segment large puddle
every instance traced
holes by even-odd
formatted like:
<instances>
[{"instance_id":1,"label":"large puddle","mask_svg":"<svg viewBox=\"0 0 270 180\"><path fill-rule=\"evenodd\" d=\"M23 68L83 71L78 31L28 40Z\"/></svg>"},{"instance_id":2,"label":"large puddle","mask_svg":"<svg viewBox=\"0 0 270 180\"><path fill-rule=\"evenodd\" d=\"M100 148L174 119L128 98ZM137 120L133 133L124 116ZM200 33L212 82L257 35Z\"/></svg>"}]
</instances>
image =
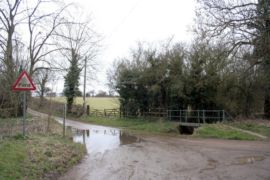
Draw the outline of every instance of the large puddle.
<instances>
[{"instance_id":1,"label":"large puddle","mask_svg":"<svg viewBox=\"0 0 270 180\"><path fill-rule=\"evenodd\" d=\"M102 153L108 150L116 148L122 145L130 144L133 143L138 142L141 140L140 139L127 133L120 130L116 128L112 128L103 126L92 125L84 123L73 121L67 120L66 123L66 127L69 132L72 132L73 140L76 142L82 143L86 145L87 151L89 153L98 153L98 152ZM58 118L60 119L57 119L58 122L62 123L62 119Z\"/></svg>"}]
</instances>

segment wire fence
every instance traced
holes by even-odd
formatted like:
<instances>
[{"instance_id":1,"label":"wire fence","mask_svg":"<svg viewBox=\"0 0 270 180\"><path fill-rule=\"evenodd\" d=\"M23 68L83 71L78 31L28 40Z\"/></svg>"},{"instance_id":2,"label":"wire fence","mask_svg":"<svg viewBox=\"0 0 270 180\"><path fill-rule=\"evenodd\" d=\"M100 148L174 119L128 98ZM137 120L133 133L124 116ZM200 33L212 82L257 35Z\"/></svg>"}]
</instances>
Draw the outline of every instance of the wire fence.
<instances>
[{"instance_id":1,"label":"wire fence","mask_svg":"<svg viewBox=\"0 0 270 180\"><path fill-rule=\"evenodd\" d=\"M26 134L26 135L37 134L45 134L50 133L61 134L61 130L62 130L60 125L52 119L43 119L39 117L32 116L26 119L25 125L26 129L25 128ZM23 130L23 122L22 118L0 118L0 139L7 137L16 136L14 135L22 134Z\"/></svg>"}]
</instances>

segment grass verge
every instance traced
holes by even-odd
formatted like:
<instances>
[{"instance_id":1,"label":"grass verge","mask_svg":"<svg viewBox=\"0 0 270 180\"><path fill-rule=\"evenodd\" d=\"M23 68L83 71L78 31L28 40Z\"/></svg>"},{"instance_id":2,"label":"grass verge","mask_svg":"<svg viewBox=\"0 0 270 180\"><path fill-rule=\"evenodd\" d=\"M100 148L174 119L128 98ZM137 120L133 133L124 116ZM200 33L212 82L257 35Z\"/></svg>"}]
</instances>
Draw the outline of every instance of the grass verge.
<instances>
[{"instance_id":1,"label":"grass verge","mask_svg":"<svg viewBox=\"0 0 270 180\"><path fill-rule=\"evenodd\" d=\"M268 126L256 123L257 122L252 122L248 121L246 122L243 121L239 122L235 122L228 124L230 125L234 127L235 127L245 130L251 131L265 136L269 138L270 138L270 126Z\"/></svg>"},{"instance_id":2,"label":"grass verge","mask_svg":"<svg viewBox=\"0 0 270 180\"><path fill-rule=\"evenodd\" d=\"M256 140L258 139L256 136L249 134L233 129L228 126L221 124L207 124L209 125L204 125L195 130L194 137L212 138L223 139L242 140Z\"/></svg>"},{"instance_id":3,"label":"grass verge","mask_svg":"<svg viewBox=\"0 0 270 180\"><path fill-rule=\"evenodd\" d=\"M83 145L75 143L68 139L65 139L58 135L31 135L31 136L24 138L21 136L17 136L5 139L0 141L0 179L10 180L25 179L56 179L57 176L62 173L81 159L85 153L85 148Z\"/></svg>"},{"instance_id":4,"label":"grass verge","mask_svg":"<svg viewBox=\"0 0 270 180\"><path fill-rule=\"evenodd\" d=\"M62 126L52 119L42 119L38 117L31 117L26 120L28 136L24 137L21 135L15 135L22 132L22 118L10 118L0 119L0 179L10 180L21 179L56 179L58 176L80 160L86 152L84 145L75 143L70 139L62 137Z\"/></svg>"}]
</instances>

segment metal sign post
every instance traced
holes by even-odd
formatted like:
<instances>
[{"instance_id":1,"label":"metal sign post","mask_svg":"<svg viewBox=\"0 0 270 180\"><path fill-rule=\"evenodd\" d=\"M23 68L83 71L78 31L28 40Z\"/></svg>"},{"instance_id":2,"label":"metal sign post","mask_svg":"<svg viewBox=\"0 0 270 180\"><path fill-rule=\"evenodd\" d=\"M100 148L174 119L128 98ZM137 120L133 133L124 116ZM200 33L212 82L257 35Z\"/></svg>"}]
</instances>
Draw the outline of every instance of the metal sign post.
<instances>
[{"instance_id":1,"label":"metal sign post","mask_svg":"<svg viewBox=\"0 0 270 180\"><path fill-rule=\"evenodd\" d=\"M12 90L15 91L23 91L23 136L25 136L26 132L26 91L36 90L36 88L32 81L30 77L27 73L26 71L22 71L22 72L19 76L14 84L13 83Z\"/></svg>"},{"instance_id":2,"label":"metal sign post","mask_svg":"<svg viewBox=\"0 0 270 180\"><path fill-rule=\"evenodd\" d=\"M24 91L23 94L23 136L25 136L25 129L26 115L26 91Z\"/></svg>"},{"instance_id":3,"label":"metal sign post","mask_svg":"<svg viewBox=\"0 0 270 180\"><path fill-rule=\"evenodd\" d=\"M63 137L65 137L65 127L66 113L66 104L64 104L64 108L63 119Z\"/></svg>"}]
</instances>

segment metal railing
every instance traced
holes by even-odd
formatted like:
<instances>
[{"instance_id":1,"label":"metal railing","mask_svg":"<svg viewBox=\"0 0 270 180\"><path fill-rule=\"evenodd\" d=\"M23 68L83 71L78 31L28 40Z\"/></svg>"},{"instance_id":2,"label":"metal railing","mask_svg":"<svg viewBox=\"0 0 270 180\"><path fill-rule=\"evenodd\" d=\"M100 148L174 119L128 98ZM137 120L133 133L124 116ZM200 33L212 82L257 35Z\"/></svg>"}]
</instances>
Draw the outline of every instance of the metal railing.
<instances>
[{"instance_id":1,"label":"metal railing","mask_svg":"<svg viewBox=\"0 0 270 180\"><path fill-rule=\"evenodd\" d=\"M229 120L232 118L223 110L168 110L168 119L171 120L180 121L180 124L184 124L197 125L208 123L215 123Z\"/></svg>"}]
</instances>

